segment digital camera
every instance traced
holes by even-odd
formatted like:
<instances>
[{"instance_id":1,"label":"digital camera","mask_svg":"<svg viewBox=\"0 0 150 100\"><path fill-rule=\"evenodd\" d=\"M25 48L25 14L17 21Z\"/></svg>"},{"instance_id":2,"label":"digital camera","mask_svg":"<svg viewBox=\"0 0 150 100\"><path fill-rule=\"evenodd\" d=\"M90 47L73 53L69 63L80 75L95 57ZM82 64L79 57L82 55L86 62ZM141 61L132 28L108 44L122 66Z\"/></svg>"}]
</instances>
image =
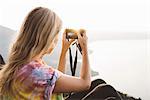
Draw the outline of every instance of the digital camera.
<instances>
[{"instance_id":1,"label":"digital camera","mask_svg":"<svg viewBox=\"0 0 150 100\"><path fill-rule=\"evenodd\" d=\"M86 31L84 29L80 29L78 32L78 30L70 29L66 29L66 39L78 39L78 35L77 35L79 31L79 35L80 33L82 37L84 35L82 34Z\"/></svg>"}]
</instances>

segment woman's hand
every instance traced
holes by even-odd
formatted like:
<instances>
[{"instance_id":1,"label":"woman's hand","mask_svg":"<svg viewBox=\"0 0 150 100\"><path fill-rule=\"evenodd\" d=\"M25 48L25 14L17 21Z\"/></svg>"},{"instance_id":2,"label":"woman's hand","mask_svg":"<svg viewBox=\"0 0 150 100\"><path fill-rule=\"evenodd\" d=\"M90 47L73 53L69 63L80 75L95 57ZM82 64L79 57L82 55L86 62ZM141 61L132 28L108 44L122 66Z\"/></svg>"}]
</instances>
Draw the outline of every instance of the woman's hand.
<instances>
[{"instance_id":1,"label":"woman's hand","mask_svg":"<svg viewBox=\"0 0 150 100\"><path fill-rule=\"evenodd\" d=\"M58 67L59 71L58 72L60 76L56 82L55 89L54 87L54 92L62 93L63 92L76 92L86 90L90 88L91 82L91 75L89 61L87 50L87 39L86 32L82 30L82 33L81 30L79 30L78 37L78 43L80 44L82 51L82 66L80 70L80 77L75 77L64 74L63 75L65 69L65 65L64 61L65 62L63 54L60 58L61 58L59 65L59 69ZM66 51L69 47L73 40L70 42L68 42L66 38L66 34L64 31L63 38L63 49ZM81 32L82 34L82 35L80 34ZM60 70L61 72L59 72ZM63 73L61 73L62 71Z\"/></svg>"},{"instance_id":2,"label":"woman's hand","mask_svg":"<svg viewBox=\"0 0 150 100\"><path fill-rule=\"evenodd\" d=\"M66 29L63 34L62 43L62 52L66 53L70 46L75 40L76 39L71 39L69 42L66 38L66 33L67 35L66 31Z\"/></svg>"},{"instance_id":3,"label":"woman's hand","mask_svg":"<svg viewBox=\"0 0 150 100\"><path fill-rule=\"evenodd\" d=\"M69 41L66 39L66 29L63 34L62 43L62 49L61 54L59 60L58 70L62 72L63 73L65 73L66 57L66 53L70 46L74 40L75 39L73 39Z\"/></svg>"},{"instance_id":4,"label":"woman's hand","mask_svg":"<svg viewBox=\"0 0 150 100\"><path fill-rule=\"evenodd\" d=\"M79 43L82 50L83 55L85 53L87 53L87 39L88 39L86 35L86 31L82 29L80 29L78 35L77 33L78 37L78 43Z\"/></svg>"}]
</instances>

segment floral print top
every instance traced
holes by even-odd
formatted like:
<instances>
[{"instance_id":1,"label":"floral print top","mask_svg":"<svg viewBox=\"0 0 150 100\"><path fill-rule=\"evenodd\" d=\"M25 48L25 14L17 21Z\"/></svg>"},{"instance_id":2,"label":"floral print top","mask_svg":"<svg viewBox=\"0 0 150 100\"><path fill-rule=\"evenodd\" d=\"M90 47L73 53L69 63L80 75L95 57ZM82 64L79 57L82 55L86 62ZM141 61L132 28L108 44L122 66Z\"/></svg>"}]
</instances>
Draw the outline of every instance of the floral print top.
<instances>
[{"instance_id":1,"label":"floral print top","mask_svg":"<svg viewBox=\"0 0 150 100\"><path fill-rule=\"evenodd\" d=\"M56 82L59 77L58 71L57 71L50 66L43 64L42 64L35 60L34 60L29 63L23 66L17 73L16 77L13 82L12 87L13 92L12 90L11 96L7 97L4 98L7 98L3 100L51 100L50 97L51 99L52 92L54 88Z\"/></svg>"}]
</instances>

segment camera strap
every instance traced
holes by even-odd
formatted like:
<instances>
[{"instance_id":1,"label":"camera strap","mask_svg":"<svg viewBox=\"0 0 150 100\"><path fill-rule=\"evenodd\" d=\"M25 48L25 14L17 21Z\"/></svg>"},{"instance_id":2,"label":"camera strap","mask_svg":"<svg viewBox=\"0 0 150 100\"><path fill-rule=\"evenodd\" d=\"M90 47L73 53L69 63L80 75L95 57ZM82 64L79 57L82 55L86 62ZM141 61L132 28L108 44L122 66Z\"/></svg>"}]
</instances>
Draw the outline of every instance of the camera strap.
<instances>
[{"instance_id":1,"label":"camera strap","mask_svg":"<svg viewBox=\"0 0 150 100\"><path fill-rule=\"evenodd\" d=\"M71 45L75 45L76 43L76 52L74 62L73 64L73 59L72 54L71 47L69 47L69 56L70 60L69 58L70 62L70 67L72 76L75 76L76 69L77 65L78 51L79 50L82 56L82 50L80 46L80 45L75 42L75 43ZM68 41L69 41L69 40L68 39Z\"/></svg>"},{"instance_id":2,"label":"camera strap","mask_svg":"<svg viewBox=\"0 0 150 100\"><path fill-rule=\"evenodd\" d=\"M77 64L78 51L76 47L76 51L74 63L73 62L72 54L71 49L71 47L69 47L69 53L70 63L70 67L72 76L76 76L75 75Z\"/></svg>"},{"instance_id":3,"label":"camera strap","mask_svg":"<svg viewBox=\"0 0 150 100\"><path fill-rule=\"evenodd\" d=\"M69 49L69 55L70 67L72 76L75 76L76 69L77 65L78 51L79 50L82 55L82 50L80 46L80 45L75 42L75 43L71 45L75 45L76 43L76 52L75 56L74 63L73 62L72 51L70 46ZM67 96L70 97L72 93L71 93ZM68 39L68 41L69 41L69 40Z\"/></svg>"}]
</instances>

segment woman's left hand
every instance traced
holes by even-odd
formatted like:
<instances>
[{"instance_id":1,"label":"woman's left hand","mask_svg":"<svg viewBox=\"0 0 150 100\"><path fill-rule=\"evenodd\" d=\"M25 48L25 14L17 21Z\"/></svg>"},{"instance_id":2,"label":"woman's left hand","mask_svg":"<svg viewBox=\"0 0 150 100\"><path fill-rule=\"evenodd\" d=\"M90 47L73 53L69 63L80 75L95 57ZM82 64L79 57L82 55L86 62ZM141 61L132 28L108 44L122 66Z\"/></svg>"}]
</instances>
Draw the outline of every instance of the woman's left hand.
<instances>
[{"instance_id":1,"label":"woman's left hand","mask_svg":"<svg viewBox=\"0 0 150 100\"><path fill-rule=\"evenodd\" d=\"M62 52L66 53L70 46L75 40L76 39L70 39L69 42L67 38L66 40L66 34L67 36L66 30L66 28L63 34L62 43Z\"/></svg>"},{"instance_id":2,"label":"woman's left hand","mask_svg":"<svg viewBox=\"0 0 150 100\"><path fill-rule=\"evenodd\" d=\"M75 39L73 39L69 41L66 39L66 33L67 35L66 31L66 29L63 34L62 43L62 49L59 61L58 70L62 72L63 73L65 73L65 69L66 59L66 53L70 46L74 40Z\"/></svg>"}]
</instances>

